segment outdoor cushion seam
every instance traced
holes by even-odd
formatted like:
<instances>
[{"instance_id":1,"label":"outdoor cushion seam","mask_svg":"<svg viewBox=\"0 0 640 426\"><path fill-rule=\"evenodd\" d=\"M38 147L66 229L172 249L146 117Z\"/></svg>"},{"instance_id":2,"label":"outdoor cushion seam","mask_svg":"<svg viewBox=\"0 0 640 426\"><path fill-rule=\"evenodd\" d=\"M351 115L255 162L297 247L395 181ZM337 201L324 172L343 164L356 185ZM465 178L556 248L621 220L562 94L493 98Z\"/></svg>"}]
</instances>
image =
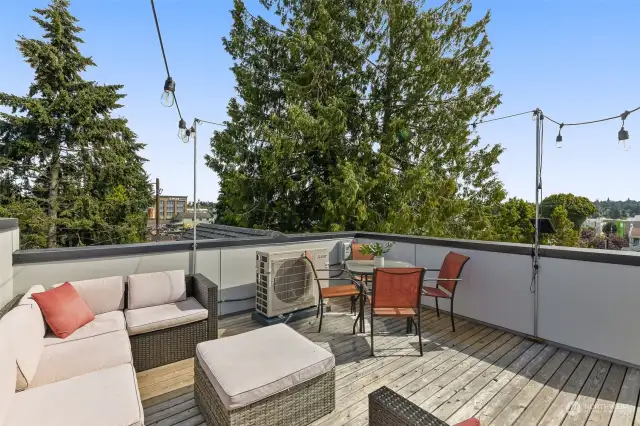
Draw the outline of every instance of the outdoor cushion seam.
<instances>
[{"instance_id":1,"label":"outdoor cushion seam","mask_svg":"<svg viewBox=\"0 0 640 426\"><path fill-rule=\"evenodd\" d=\"M329 373L331 370L329 370L329 371L315 375L316 376L311 377L303 382L298 383L283 390L276 391L269 394L260 398L260 400L253 401L243 406L237 407L235 408L242 408L254 403L255 402L260 401L264 399L282 392L287 390L295 386L300 385L307 382L324 375ZM243 393L250 392L248 391L244 391L246 392L241 392ZM241 394L236 394L238 395L233 395L234 397ZM334 366L332 369L332 370L336 367Z\"/></svg>"},{"instance_id":2,"label":"outdoor cushion seam","mask_svg":"<svg viewBox=\"0 0 640 426\"><path fill-rule=\"evenodd\" d=\"M60 341L56 341L55 343L51 343L47 345L45 345L45 347L49 346L53 346L58 344L79 341L96 337L107 334L119 332L117 331L126 331L126 329L119 329L117 330L106 331L104 332L84 337L74 339L70 340L66 340L66 338L62 339L63 338L56 338L62 340ZM45 339L47 338L45 335Z\"/></svg>"},{"instance_id":3,"label":"outdoor cushion seam","mask_svg":"<svg viewBox=\"0 0 640 426\"><path fill-rule=\"evenodd\" d=\"M144 325L130 326L127 323L127 329L133 329L142 327L159 323L165 321L167 321L167 319L162 319L164 320L160 320L143 324ZM194 313L190 314L184 315L177 317L170 318L172 319L185 318L197 315Z\"/></svg>"},{"instance_id":4,"label":"outdoor cushion seam","mask_svg":"<svg viewBox=\"0 0 640 426\"><path fill-rule=\"evenodd\" d=\"M280 378L264 384L259 387L260 388L270 385L274 383L287 377L300 372L305 369L312 367L319 364L329 358L326 358L322 360L293 372L284 377ZM246 393L251 392L256 390L256 388L249 390L237 393L238 394L229 395L230 397L234 397ZM322 374L323 374L327 373L325 372L311 378L314 378ZM225 387L221 385L222 388L226 391ZM306 380L307 381L311 379ZM305 382L300 382L303 383Z\"/></svg>"}]
</instances>

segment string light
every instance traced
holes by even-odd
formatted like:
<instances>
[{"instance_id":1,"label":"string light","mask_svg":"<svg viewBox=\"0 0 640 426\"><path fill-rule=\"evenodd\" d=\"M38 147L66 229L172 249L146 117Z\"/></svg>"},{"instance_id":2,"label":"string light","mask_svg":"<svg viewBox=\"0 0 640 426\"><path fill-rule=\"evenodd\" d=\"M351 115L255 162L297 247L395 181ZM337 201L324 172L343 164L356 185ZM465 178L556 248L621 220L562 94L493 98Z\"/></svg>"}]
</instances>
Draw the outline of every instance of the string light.
<instances>
[{"instance_id":1,"label":"string light","mask_svg":"<svg viewBox=\"0 0 640 426\"><path fill-rule=\"evenodd\" d=\"M629 111L625 111L619 116L622 120L622 124L621 128L618 133L618 138L619 144L622 143L623 148L626 152L627 151L631 148L626 148L626 142L629 138L629 133L624 127L624 123L626 119L630 113Z\"/></svg>"},{"instance_id":2,"label":"string light","mask_svg":"<svg viewBox=\"0 0 640 426\"><path fill-rule=\"evenodd\" d=\"M562 144L563 140L561 133L561 131L564 125L564 123L562 123L559 125L559 129L558 134L556 138L556 147L558 148L562 148Z\"/></svg>"},{"instance_id":3,"label":"string light","mask_svg":"<svg viewBox=\"0 0 640 426\"><path fill-rule=\"evenodd\" d=\"M186 143L188 141L188 137L187 132L186 123L184 119L180 119L179 122L179 127L178 136L182 141Z\"/></svg>"},{"instance_id":4,"label":"string light","mask_svg":"<svg viewBox=\"0 0 640 426\"><path fill-rule=\"evenodd\" d=\"M622 124L621 128L618 132L618 141L619 145L622 144L624 150L627 151L631 148L626 146L629 139L629 132L624 127L625 121L629 115L640 110L640 106L631 110L626 110L621 114L590 121L570 123L562 123L553 119L553 118L547 116L548 119L559 126L559 131L556 140L556 145L559 149L562 145L562 138L561 131L564 126L580 126L599 123L620 118L622 120Z\"/></svg>"},{"instance_id":5,"label":"string light","mask_svg":"<svg viewBox=\"0 0 640 426\"><path fill-rule=\"evenodd\" d=\"M162 105L166 107L170 107L174 105L175 101L175 82L171 77L167 77L164 84L164 90L161 96L161 101Z\"/></svg>"}]
</instances>

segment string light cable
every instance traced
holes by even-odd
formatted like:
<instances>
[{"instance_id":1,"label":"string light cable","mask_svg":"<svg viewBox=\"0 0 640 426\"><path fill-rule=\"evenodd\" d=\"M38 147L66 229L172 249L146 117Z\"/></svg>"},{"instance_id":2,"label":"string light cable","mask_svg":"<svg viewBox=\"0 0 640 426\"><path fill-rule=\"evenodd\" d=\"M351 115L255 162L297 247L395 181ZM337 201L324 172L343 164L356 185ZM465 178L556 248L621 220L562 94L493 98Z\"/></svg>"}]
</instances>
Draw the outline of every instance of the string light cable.
<instances>
[{"instance_id":1,"label":"string light cable","mask_svg":"<svg viewBox=\"0 0 640 426\"><path fill-rule=\"evenodd\" d=\"M626 110L620 114L599 119L587 121L570 123L561 122L550 117L546 116L547 119L559 126L558 134L556 138L556 146L561 149L563 140L561 133L564 126L579 126L595 124L618 119L622 120L621 128L618 132L618 142L622 144L625 151L630 150L626 146L626 142L629 138L629 132L624 128L625 121L631 114L640 110L640 106L630 110Z\"/></svg>"},{"instance_id":2,"label":"string light cable","mask_svg":"<svg viewBox=\"0 0 640 426\"><path fill-rule=\"evenodd\" d=\"M183 116L182 116L178 101L175 94L175 82L172 78L169 69L168 62L165 50L155 7L154 0L150 0L153 14L159 42L167 75L167 79L165 81L163 93L161 97L161 101L164 106L169 107L175 105L181 120L183 120Z\"/></svg>"}]
</instances>

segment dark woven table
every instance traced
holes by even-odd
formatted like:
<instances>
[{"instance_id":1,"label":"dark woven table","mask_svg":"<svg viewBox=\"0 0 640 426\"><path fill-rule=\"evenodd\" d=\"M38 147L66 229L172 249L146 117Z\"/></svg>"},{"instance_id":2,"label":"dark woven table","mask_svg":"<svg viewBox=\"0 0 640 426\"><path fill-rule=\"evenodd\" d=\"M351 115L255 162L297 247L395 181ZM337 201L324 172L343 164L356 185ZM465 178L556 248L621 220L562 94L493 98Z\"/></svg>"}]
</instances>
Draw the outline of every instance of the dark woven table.
<instances>
[{"instance_id":1,"label":"dark woven table","mask_svg":"<svg viewBox=\"0 0 640 426\"><path fill-rule=\"evenodd\" d=\"M448 424L429 413L410 401L404 398L386 387L382 387L369 394L369 426L448 426Z\"/></svg>"}]
</instances>

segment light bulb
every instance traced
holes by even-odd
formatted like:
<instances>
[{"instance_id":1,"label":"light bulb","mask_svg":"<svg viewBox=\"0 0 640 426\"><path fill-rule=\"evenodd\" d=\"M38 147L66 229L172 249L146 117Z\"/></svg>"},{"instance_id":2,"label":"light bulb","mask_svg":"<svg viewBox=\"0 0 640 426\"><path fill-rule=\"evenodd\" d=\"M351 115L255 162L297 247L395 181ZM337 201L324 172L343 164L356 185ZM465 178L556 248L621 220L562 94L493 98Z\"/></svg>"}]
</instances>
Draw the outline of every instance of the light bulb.
<instances>
[{"instance_id":1,"label":"light bulb","mask_svg":"<svg viewBox=\"0 0 640 426\"><path fill-rule=\"evenodd\" d=\"M175 94L174 96L175 88L175 83L171 77L167 77L164 84L164 89L163 93L161 97L161 101L162 105L166 107L170 107L174 105L175 99Z\"/></svg>"},{"instance_id":2,"label":"light bulb","mask_svg":"<svg viewBox=\"0 0 640 426\"><path fill-rule=\"evenodd\" d=\"M556 138L556 147L558 148L562 148L562 144L563 140L561 133L561 131L564 125L564 123L563 123L559 125L559 130L558 134Z\"/></svg>"},{"instance_id":3,"label":"light bulb","mask_svg":"<svg viewBox=\"0 0 640 426\"><path fill-rule=\"evenodd\" d=\"M174 95L172 92L166 91L161 95L160 101L161 99L161 104L166 107L172 107L175 101Z\"/></svg>"},{"instance_id":4,"label":"light bulb","mask_svg":"<svg viewBox=\"0 0 640 426\"><path fill-rule=\"evenodd\" d=\"M622 143L623 150L627 151L630 149L630 145L627 149L627 142L629 139L629 132L622 126L618 133L618 138L619 144Z\"/></svg>"},{"instance_id":5,"label":"light bulb","mask_svg":"<svg viewBox=\"0 0 640 426\"><path fill-rule=\"evenodd\" d=\"M627 152L630 148L631 147L627 148L626 141L629 140L629 132L624 128L624 124L626 119L630 113L626 111L621 114L620 118L622 119L622 124L621 128L618 133L618 138L619 144L622 143L623 149Z\"/></svg>"}]
</instances>

